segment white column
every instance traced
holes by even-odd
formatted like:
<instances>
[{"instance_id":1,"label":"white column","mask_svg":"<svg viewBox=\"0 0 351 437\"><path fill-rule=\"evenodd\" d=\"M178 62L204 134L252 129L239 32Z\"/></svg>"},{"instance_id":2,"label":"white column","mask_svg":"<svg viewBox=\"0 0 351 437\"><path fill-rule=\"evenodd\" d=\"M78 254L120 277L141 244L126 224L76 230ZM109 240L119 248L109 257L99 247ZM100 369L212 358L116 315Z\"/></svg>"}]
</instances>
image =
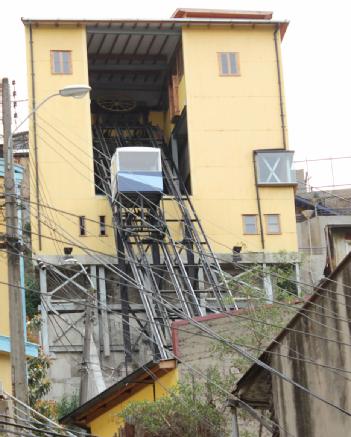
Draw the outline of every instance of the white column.
<instances>
[{"instance_id":1,"label":"white column","mask_svg":"<svg viewBox=\"0 0 351 437\"><path fill-rule=\"evenodd\" d=\"M39 269L40 278L40 282L41 302L41 340L43 351L45 355L50 355L48 324L48 309L49 305L50 297L47 293L47 284L46 269Z\"/></svg>"},{"instance_id":2,"label":"white column","mask_svg":"<svg viewBox=\"0 0 351 437\"><path fill-rule=\"evenodd\" d=\"M103 266L99 266L99 281L100 299L101 321L103 346L104 356L109 358L110 354L110 337L108 321L108 317L106 307L107 303L106 294L105 269Z\"/></svg>"}]
</instances>

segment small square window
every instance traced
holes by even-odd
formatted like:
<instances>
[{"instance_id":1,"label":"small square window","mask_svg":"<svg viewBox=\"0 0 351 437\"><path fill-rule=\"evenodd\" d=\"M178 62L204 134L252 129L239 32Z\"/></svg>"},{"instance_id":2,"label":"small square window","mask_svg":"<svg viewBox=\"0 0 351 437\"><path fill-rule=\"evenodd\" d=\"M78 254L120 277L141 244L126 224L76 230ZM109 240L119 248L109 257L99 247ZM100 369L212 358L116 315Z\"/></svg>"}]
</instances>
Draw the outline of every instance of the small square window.
<instances>
[{"instance_id":1,"label":"small square window","mask_svg":"<svg viewBox=\"0 0 351 437\"><path fill-rule=\"evenodd\" d=\"M79 219L79 234L80 236L84 236L86 235L86 231L85 216L80 216Z\"/></svg>"},{"instance_id":2,"label":"small square window","mask_svg":"<svg viewBox=\"0 0 351 437\"><path fill-rule=\"evenodd\" d=\"M99 235L102 236L106 236L106 229L105 216L99 216Z\"/></svg>"},{"instance_id":3,"label":"small square window","mask_svg":"<svg viewBox=\"0 0 351 437\"><path fill-rule=\"evenodd\" d=\"M70 51L58 51L55 50L51 51L51 72L54 74L72 74L72 52Z\"/></svg>"},{"instance_id":4,"label":"small square window","mask_svg":"<svg viewBox=\"0 0 351 437\"><path fill-rule=\"evenodd\" d=\"M243 224L244 234L250 234L254 235L258 234L257 217L257 215L243 215Z\"/></svg>"},{"instance_id":5,"label":"small square window","mask_svg":"<svg viewBox=\"0 0 351 437\"><path fill-rule=\"evenodd\" d=\"M281 232L280 219L280 215L278 214L267 214L265 215L266 225L266 230L267 234L280 234Z\"/></svg>"},{"instance_id":6,"label":"small square window","mask_svg":"<svg viewBox=\"0 0 351 437\"><path fill-rule=\"evenodd\" d=\"M238 53L232 52L220 52L219 54L218 52L219 69L221 77L222 76L236 76L240 75L239 66L239 60Z\"/></svg>"}]
</instances>

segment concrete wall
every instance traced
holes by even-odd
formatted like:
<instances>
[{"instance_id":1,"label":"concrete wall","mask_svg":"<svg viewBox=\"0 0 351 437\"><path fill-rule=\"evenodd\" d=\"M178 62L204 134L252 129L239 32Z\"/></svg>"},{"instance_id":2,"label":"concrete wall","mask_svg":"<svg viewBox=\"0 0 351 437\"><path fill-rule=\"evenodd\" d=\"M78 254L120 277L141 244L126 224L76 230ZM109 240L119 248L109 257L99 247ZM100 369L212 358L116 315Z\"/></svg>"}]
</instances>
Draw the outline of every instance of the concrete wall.
<instances>
[{"instance_id":1,"label":"concrete wall","mask_svg":"<svg viewBox=\"0 0 351 437\"><path fill-rule=\"evenodd\" d=\"M349 322L351 315L351 295L349 287L351 283L351 268L349 264L332 279L338 282L328 282L325 286L329 291L321 297L316 298L306 311L308 317L300 317L290 328L306 332L312 335L306 335L288 332L279 340L280 344L273 349L278 354L271 354L273 367L281 371L288 377L308 388L312 392L347 411L351 411L351 383L347 373L333 369L340 369L349 370L351 359L351 352L350 347L351 339ZM283 429L281 436L286 437L290 435L316 437L345 436L350 435L351 418L345 414L305 393L301 390L273 375L272 386L275 411L279 424ZM331 367L330 369L309 363L297 358L301 357ZM292 358L288 360L280 356L288 353ZM313 335L327 338L331 341L311 336Z\"/></svg>"},{"instance_id":2,"label":"concrete wall","mask_svg":"<svg viewBox=\"0 0 351 437\"><path fill-rule=\"evenodd\" d=\"M323 271L325 267L327 258L327 245L325 229L327 225L336 225L343 224L351 226L351 216L317 216L303 222L297 223L297 231L299 251L302 256L302 262L300 270L301 281L308 284L310 283L317 284L320 279L324 276ZM339 253L339 261L347 254L346 247L343 256ZM310 247L309 234L309 228L311 235L311 245Z\"/></svg>"}]
</instances>

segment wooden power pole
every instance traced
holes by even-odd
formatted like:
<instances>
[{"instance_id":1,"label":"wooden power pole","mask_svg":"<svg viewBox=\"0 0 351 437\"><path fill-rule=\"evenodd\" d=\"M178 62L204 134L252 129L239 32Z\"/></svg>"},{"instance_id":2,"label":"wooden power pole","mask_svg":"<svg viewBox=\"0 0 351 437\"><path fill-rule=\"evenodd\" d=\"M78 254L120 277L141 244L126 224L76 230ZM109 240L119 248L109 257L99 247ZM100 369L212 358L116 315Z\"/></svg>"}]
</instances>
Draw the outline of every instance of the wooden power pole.
<instances>
[{"instance_id":1,"label":"wooden power pole","mask_svg":"<svg viewBox=\"0 0 351 437\"><path fill-rule=\"evenodd\" d=\"M25 346L23 303L20 276L20 246L18 228L18 214L13 159L13 153L11 131L11 107L9 81L6 77L2 81L2 94L3 132L4 136L3 140L3 149L5 172L4 177L5 199L6 233L8 270L9 312L11 345L11 366L13 394L22 402L27 403L28 399Z\"/></svg>"}]
</instances>

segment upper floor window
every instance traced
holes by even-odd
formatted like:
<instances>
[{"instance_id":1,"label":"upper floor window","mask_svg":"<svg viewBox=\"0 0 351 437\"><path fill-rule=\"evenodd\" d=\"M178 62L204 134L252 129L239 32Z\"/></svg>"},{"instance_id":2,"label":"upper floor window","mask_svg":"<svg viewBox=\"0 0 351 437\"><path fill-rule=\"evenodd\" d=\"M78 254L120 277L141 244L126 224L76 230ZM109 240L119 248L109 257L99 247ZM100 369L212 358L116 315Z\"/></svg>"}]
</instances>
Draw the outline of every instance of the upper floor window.
<instances>
[{"instance_id":1,"label":"upper floor window","mask_svg":"<svg viewBox=\"0 0 351 437\"><path fill-rule=\"evenodd\" d=\"M255 151L255 161L257 176L257 185L292 185L296 184L296 177L295 172L292 168L293 156L294 152L290 151L272 150L267 151L261 150L263 151Z\"/></svg>"},{"instance_id":2,"label":"upper floor window","mask_svg":"<svg viewBox=\"0 0 351 437\"><path fill-rule=\"evenodd\" d=\"M279 214L267 214L265 215L266 225L266 230L267 234L281 234L280 218Z\"/></svg>"},{"instance_id":3,"label":"upper floor window","mask_svg":"<svg viewBox=\"0 0 351 437\"><path fill-rule=\"evenodd\" d=\"M99 235L102 236L106 236L106 227L105 216L99 216Z\"/></svg>"},{"instance_id":4,"label":"upper floor window","mask_svg":"<svg viewBox=\"0 0 351 437\"><path fill-rule=\"evenodd\" d=\"M257 215L249 214L247 214L242 216L243 220L243 226L244 234L254 234L254 235L258 234L257 217Z\"/></svg>"},{"instance_id":5,"label":"upper floor window","mask_svg":"<svg viewBox=\"0 0 351 437\"><path fill-rule=\"evenodd\" d=\"M51 53L51 70L52 74L72 74L72 52L67 50L63 51L52 50Z\"/></svg>"},{"instance_id":6,"label":"upper floor window","mask_svg":"<svg viewBox=\"0 0 351 437\"><path fill-rule=\"evenodd\" d=\"M85 236L86 234L86 225L85 216L79 216L79 235L81 236Z\"/></svg>"},{"instance_id":7,"label":"upper floor window","mask_svg":"<svg viewBox=\"0 0 351 437\"><path fill-rule=\"evenodd\" d=\"M239 57L238 53L234 52L219 52L218 55L219 67L219 71L221 76L236 76L240 75L239 64Z\"/></svg>"}]
</instances>

